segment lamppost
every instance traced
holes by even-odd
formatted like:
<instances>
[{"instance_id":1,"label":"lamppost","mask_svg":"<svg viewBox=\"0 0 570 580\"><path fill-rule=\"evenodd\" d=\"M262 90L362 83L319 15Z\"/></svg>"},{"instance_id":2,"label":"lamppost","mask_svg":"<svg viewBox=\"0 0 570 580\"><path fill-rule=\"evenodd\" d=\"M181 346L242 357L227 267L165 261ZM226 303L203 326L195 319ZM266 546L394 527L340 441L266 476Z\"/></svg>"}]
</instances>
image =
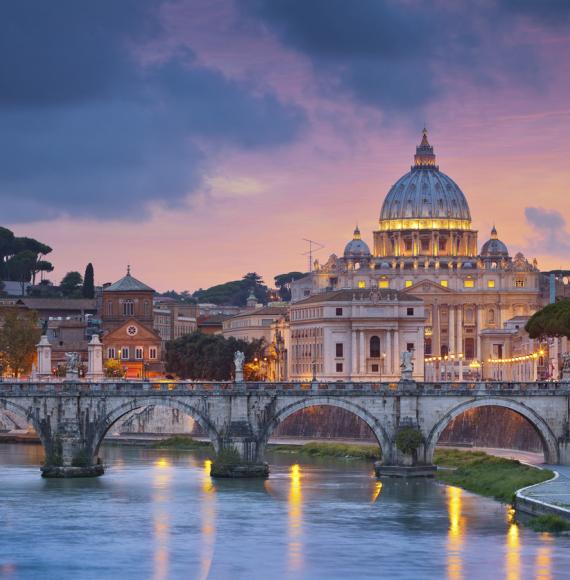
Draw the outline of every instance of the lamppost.
<instances>
[{"instance_id":1,"label":"lamppost","mask_svg":"<svg viewBox=\"0 0 570 580\"><path fill-rule=\"evenodd\" d=\"M380 373L379 377L381 383L382 381L382 376L385 358L386 357L386 353L381 353L380 363L379 367Z\"/></svg>"}]
</instances>

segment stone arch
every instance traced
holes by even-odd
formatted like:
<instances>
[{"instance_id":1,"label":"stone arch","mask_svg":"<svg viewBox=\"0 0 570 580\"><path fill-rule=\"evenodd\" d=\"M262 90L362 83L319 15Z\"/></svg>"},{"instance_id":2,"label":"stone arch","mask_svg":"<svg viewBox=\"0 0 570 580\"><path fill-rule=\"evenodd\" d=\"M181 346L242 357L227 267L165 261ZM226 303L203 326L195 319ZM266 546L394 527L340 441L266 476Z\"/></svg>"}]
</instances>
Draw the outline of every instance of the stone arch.
<instances>
[{"instance_id":1,"label":"stone arch","mask_svg":"<svg viewBox=\"0 0 570 580\"><path fill-rule=\"evenodd\" d=\"M511 399L492 397L487 397L480 399L474 399L460 404L448 411L433 427L428 435L426 447L426 463L432 463L435 450L438 441L444 430L450 422L465 411L476 408L486 406L497 406L510 409L525 418L534 427L542 442L546 463L555 464L559 462L559 457L557 441L554 434L548 425L534 410L523 404Z\"/></svg>"},{"instance_id":2,"label":"stone arch","mask_svg":"<svg viewBox=\"0 0 570 580\"><path fill-rule=\"evenodd\" d=\"M275 429L288 417L301 410L312 407L321 406L338 407L352 413L357 416L367 424L372 431L381 449L383 463L390 463L392 456L392 442L386 431L377 418L364 408L349 401L342 399L333 399L326 397L309 397L285 406L275 413L262 429L260 440L260 446L262 451L264 450L268 440Z\"/></svg>"},{"instance_id":3,"label":"stone arch","mask_svg":"<svg viewBox=\"0 0 570 580\"><path fill-rule=\"evenodd\" d=\"M111 427L118 421L129 413L135 410L150 406L161 406L176 409L188 415L198 422L208 435L216 453L219 448L219 435L215 427L204 413L195 407L171 397L160 399L153 397L137 399L122 404L112 410L98 423L91 439L92 456L96 457L100 446L105 436Z\"/></svg>"},{"instance_id":4,"label":"stone arch","mask_svg":"<svg viewBox=\"0 0 570 580\"><path fill-rule=\"evenodd\" d=\"M3 410L11 412L23 418L27 423L31 424L39 438L46 454L49 452L49 436L46 432L35 413L7 399L0 399L0 412Z\"/></svg>"}]
</instances>

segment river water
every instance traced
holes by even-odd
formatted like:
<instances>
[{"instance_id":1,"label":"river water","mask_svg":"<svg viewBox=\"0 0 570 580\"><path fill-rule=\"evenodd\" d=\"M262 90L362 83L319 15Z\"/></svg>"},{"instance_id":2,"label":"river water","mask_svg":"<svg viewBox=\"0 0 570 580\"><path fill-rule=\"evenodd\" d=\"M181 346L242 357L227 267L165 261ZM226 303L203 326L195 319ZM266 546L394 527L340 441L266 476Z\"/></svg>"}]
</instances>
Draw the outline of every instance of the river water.
<instances>
[{"instance_id":1,"label":"river water","mask_svg":"<svg viewBox=\"0 0 570 580\"><path fill-rule=\"evenodd\" d=\"M0 445L0 577L19 579L186 578L190 579L359 578L420 579L428 578L477 579L570 578L570 538L537 533L514 523L506 506L430 480L377 482L369 464L354 461L320 460L277 454L268 457L273 472L267 481L212 481L209 476L209 461L203 453L180 452L109 446L102 451L109 471L101 478L86 480L42 480L38 472L42 450L33 445Z\"/></svg>"}]
</instances>

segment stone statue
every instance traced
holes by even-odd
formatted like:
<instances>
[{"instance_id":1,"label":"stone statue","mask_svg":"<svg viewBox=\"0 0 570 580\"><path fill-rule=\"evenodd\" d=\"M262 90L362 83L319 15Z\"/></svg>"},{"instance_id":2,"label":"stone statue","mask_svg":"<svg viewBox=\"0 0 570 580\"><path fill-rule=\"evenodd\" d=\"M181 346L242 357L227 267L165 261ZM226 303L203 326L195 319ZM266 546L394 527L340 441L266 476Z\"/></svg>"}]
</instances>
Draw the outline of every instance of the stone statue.
<instances>
[{"instance_id":1,"label":"stone statue","mask_svg":"<svg viewBox=\"0 0 570 580\"><path fill-rule=\"evenodd\" d=\"M402 380L412 380L412 376L414 368L414 365L412 359L412 353L408 351L404 351L401 355L401 362L400 366L401 372L401 376Z\"/></svg>"},{"instance_id":2,"label":"stone statue","mask_svg":"<svg viewBox=\"0 0 570 580\"><path fill-rule=\"evenodd\" d=\"M243 368L245 357L244 353L241 351L236 351L234 354L235 378L235 382L243 382L244 379L243 374Z\"/></svg>"},{"instance_id":3,"label":"stone statue","mask_svg":"<svg viewBox=\"0 0 570 580\"><path fill-rule=\"evenodd\" d=\"M81 363L81 359L79 353L75 352L65 352L66 362L66 379L74 379L78 378L79 374L79 370Z\"/></svg>"},{"instance_id":4,"label":"stone statue","mask_svg":"<svg viewBox=\"0 0 570 580\"><path fill-rule=\"evenodd\" d=\"M562 356L562 363L561 380L566 381L570 381L570 353L564 353Z\"/></svg>"}]
</instances>

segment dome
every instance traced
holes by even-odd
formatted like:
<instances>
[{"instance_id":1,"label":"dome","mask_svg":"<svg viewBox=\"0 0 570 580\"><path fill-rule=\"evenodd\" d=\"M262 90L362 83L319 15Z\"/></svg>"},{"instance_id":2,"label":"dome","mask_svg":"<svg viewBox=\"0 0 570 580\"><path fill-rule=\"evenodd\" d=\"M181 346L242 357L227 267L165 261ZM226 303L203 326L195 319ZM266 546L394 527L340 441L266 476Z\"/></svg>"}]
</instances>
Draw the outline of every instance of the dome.
<instances>
[{"instance_id":1,"label":"dome","mask_svg":"<svg viewBox=\"0 0 570 580\"><path fill-rule=\"evenodd\" d=\"M371 256L370 250L368 246L361 238L361 234L357 225L354 231L353 238L346 246L344 252L344 258L367 258Z\"/></svg>"},{"instance_id":2,"label":"dome","mask_svg":"<svg viewBox=\"0 0 570 580\"><path fill-rule=\"evenodd\" d=\"M469 230L471 225L471 216L467 201L462 191L452 179L438 169L433 148L428 142L426 129L424 129L421 143L416 149L413 167L392 186L383 203L380 215L380 230L409 229L458 229Z\"/></svg>"},{"instance_id":3,"label":"dome","mask_svg":"<svg viewBox=\"0 0 570 580\"><path fill-rule=\"evenodd\" d=\"M494 225L491 232L491 238L486 242L483 245L480 253L481 257L508 257L509 255L507 246L500 240L498 238L497 231Z\"/></svg>"}]
</instances>

